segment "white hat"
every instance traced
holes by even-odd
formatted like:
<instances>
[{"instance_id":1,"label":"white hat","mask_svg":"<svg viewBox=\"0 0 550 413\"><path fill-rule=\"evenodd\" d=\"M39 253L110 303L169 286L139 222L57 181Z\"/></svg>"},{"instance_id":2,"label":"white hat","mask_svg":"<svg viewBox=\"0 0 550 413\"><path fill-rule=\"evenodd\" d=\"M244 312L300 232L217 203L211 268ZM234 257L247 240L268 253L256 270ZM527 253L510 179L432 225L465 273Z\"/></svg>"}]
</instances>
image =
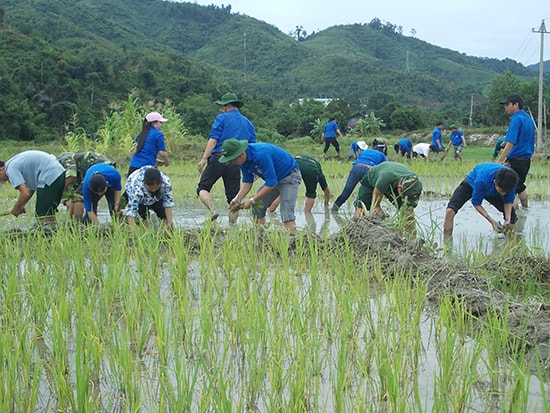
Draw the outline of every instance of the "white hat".
<instances>
[{"instance_id":1,"label":"white hat","mask_svg":"<svg viewBox=\"0 0 550 413\"><path fill-rule=\"evenodd\" d=\"M168 120L164 118L159 114L161 113L156 112L152 112L148 114L147 114L145 118L146 118L147 122L152 122L156 121L165 122Z\"/></svg>"},{"instance_id":2,"label":"white hat","mask_svg":"<svg viewBox=\"0 0 550 413\"><path fill-rule=\"evenodd\" d=\"M366 142L361 140L357 142L357 146L362 150L364 150L368 149L368 144L367 146Z\"/></svg>"}]
</instances>

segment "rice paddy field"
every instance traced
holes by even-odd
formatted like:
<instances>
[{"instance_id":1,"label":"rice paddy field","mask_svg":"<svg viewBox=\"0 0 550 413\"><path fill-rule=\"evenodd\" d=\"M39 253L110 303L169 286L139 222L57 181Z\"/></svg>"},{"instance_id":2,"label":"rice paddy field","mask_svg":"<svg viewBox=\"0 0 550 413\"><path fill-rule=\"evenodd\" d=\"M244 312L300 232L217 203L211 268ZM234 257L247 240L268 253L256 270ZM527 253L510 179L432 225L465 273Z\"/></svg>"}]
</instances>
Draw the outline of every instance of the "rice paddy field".
<instances>
[{"instance_id":1,"label":"rice paddy field","mask_svg":"<svg viewBox=\"0 0 550 413\"><path fill-rule=\"evenodd\" d=\"M424 193L418 206L418 237L408 237L391 205L382 205L392 216L383 222L369 217L351 222L351 205L335 216L317 204L312 218L299 213L297 235L288 234L273 215L265 229L253 226L248 211L242 211L237 225L228 225L221 183L212 192L222 215L218 222L211 222L194 194L199 177L194 160L177 159L165 170L174 185L176 229L170 231L160 225L130 233L125 226L111 223L103 203L102 228L85 227L67 221L62 207L56 232L34 229L32 216L0 217L0 226L4 234L0 247L0 357L3 369L0 390L0 412L545 412L550 411L549 373L550 303L548 288L550 270L544 208L549 199L548 176L550 167L543 159L533 163L527 186L539 218L531 218L528 236L499 237L465 208L455 220L466 227L450 249L440 242L442 223L437 211L476 162L490 160L492 147L468 148L462 165L451 158L439 163L409 162L424 183ZM335 198L340 193L352 164L328 158L322 165ZM18 192L7 184L0 185L0 208L11 209ZM301 189L297 210L303 207L304 193ZM125 175L126 164L118 168Z\"/></svg>"}]
</instances>

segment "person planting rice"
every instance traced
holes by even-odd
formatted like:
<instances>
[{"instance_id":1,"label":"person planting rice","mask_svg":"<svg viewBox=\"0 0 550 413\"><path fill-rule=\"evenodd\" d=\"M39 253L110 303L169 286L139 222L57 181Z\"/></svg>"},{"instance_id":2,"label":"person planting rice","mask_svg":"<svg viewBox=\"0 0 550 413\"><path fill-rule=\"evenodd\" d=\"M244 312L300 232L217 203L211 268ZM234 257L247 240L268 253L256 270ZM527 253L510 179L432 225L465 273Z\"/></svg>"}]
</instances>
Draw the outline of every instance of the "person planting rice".
<instances>
[{"instance_id":1,"label":"person planting rice","mask_svg":"<svg viewBox=\"0 0 550 413\"><path fill-rule=\"evenodd\" d=\"M353 162L352 167L349 173L344 187L341 194L337 198L332 207L332 212L337 212L341 207L349 198L357 185L370 168L383 162L387 161L387 156L381 151L370 149L362 150L357 160Z\"/></svg>"},{"instance_id":2,"label":"person planting rice","mask_svg":"<svg viewBox=\"0 0 550 413\"><path fill-rule=\"evenodd\" d=\"M265 224L266 210L280 194L280 208L281 218L286 228L295 233L296 227L295 207L299 188L302 178L297 162L288 152L272 144L264 143L249 143L243 140L229 139L222 144L222 155L219 160L220 164L229 162L240 166L242 174L242 183L239 191L230 204L230 208L236 208L248 209L259 200L264 207L252 210L257 224ZM256 175L266 181L253 197L242 202L243 198L250 192Z\"/></svg>"},{"instance_id":3,"label":"person planting rice","mask_svg":"<svg viewBox=\"0 0 550 413\"><path fill-rule=\"evenodd\" d=\"M408 229L413 230L414 221L414 209L417 205L422 191L422 184L416 174L406 166L398 162L384 162L372 167L371 167L361 180L361 184L355 204L355 213L353 218L356 220L363 215L365 209L372 212L374 215L385 216L381 206L382 198L386 197L398 208L404 207L405 221Z\"/></svg>"},{"instance_id":4,"label":"person planting rice","mask_svg":"<svg viewBox=\"0 0 550 413\"><path fill-rule=\"evenodd\" d=\"M84 152L64 152L57 156L57 160L61 163L66 170L66 176L65 189L62 198L62 203L67 207L69 218L74 218L81 219L84 214L84 209L82 189L82 182L87 171L91 166L100 163L105 163L116 167L116 163L103 154L91 151Z\"/></svg>"},{"instance_id":5,"label":"person planting rice","mask_svg":"<svg viewBox=\"0 0 550 413\"><path fill-rule=\"evenodd\" d=\"M298 155L294 157L299 167L306 190L305 194L306 198L304 209L304 212L311 212L315 203L317 185L319 185L324 195L324 204L326 208L328 206L331 194L328 184L320 163L313 157L308 155L307 155ZM280 196L278 196L268 209L269 212L274 212L277 208L280 202Z\"/></svg>"},{"instance_id":6,"label":"person planting rice","mask_svg":"<svg viewBox=\"0 0 550 413\"><path fill-rule=\"evenodd\" d=\"M152 209L160 220L164 220L169 228L173 228L173 218L172 209L174 205L172 194L172 187L170 178L156 168L149 166L145 166L131 173L125 185L125 191L128 196L128 204L123 213L126 217L131 231L135 228L136 217L138 214L143 224L148 227L148 210Z\"/></svg>"},{"instance_id":7,"label":"person planting rice","mask_svg":"<svg viewBox=\"0 0 550 413\"><path fill-rule=\"evenodd\" d=\"M0 181L4 182L9 180L13 187L19 191L19 195L15 205L10 212L16 217L26 212L25 206L36 191L36 199L35 212L40 224L55 224L55 215L65 187L65 169L57 160L55 156L42 151L34 150L29 150L16 155L5 162L0 161Z\"/></svg>"},{"instance_id":8,"label":"person planting rice","mask_svg":"<svg viewBox=\"0 0 550 413\"><path fill-rule=\"evenodd\" d=\"M518 183L518 175L514 170L506 166L487 162L475 166L472 170L454 191L447 206L444 223L444 236L451 236L453 232L454 218L457 213L467 201L471 199L472 204L477 211L489 222L495 231L504 232L509 231L514 229L517 217L513 204L516 194L516 187ZM490 216L482 205L484 198L498 210L503 213L504 219L504 224L501 224Z\"/></svg>"},{"instance_id":9,"label":"person planting rice","mask_svg":"<svg viewBox=\"0 0 550 413\"><path fill-rule=\"evenodd\" d=\"M104 163L100 163L90 167L85 175L83 183L83 202L86 213L83 221L91 221L94 225L99 226L99 221L97 216L98 202L104 195L107 201L111 217L114 217L116 212L118 212L118 207L121 197L121 175L115 167Z\"/></svg>"}]
</instances>

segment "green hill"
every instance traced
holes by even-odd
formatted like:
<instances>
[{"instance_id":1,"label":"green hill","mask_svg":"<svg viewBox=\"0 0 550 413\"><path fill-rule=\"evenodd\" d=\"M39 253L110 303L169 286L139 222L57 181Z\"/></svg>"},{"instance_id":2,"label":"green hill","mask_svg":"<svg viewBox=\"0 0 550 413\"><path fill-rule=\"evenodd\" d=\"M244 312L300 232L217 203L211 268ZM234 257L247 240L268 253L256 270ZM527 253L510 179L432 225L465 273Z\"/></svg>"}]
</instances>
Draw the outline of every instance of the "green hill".
<instances>
[{"instance_id":1,"label":"green hill","mask_svg":"<svg viewBox=\"0 0 550 413\"><path fill-rule=\"evenodd\" d=\"M374 97L384 95L385 99L430 110L466 112L471 94L481 95L494 77L507 71L517 77L533 78L533 71L512 60L481 59L432 45L418 39L402 35L398 27L375 19L369 23L331 27L299 41L266 23L250 17L231 12L231 6L220 7L152 0L4 0L0 8L0 83L3 88L0 107L4 114L0 138L28 139L45 138L62 134L67 124L76 118L79 125L90 131L95 131L112 102L126 101L131 90L143 100L170 101L179 107L199 95L204 102L213 101L228 89L259 100L265 97L286 104L301 98L327 97L345 100L357 111L365 111L376 106Z\"/></svg>"}]
</instances>

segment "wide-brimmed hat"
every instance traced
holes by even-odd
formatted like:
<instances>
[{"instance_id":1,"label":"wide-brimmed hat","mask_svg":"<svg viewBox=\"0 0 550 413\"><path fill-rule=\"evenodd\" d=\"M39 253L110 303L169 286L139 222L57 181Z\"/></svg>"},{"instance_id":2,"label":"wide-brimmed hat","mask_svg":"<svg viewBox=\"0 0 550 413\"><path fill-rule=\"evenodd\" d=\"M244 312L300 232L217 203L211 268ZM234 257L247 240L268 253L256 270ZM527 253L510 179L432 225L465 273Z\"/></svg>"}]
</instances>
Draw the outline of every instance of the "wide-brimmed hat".
<instances>
[{"instance_id":1,"label":"wide-brimmed hat","mask_svg":"<svg viewBox=\"0 0 550 413\"><path fill-rule=\"evenodd\" d=\"M231 138L223 142L221 149L222 155L219 159L219 163L225 163L233 160L242 154L246 149L249 143L245 140L239 140Z\"/></svg>"},{"instance_id":2,"label":"wide-brimmed hat","mask_svg":"<svg viewBox=\"0 0 550 413\"><path fill-rule=\"evenodd\" d=\"M167 122L168 120L169 119L165 119L160 113L156 112L152 112L148 114L147 114L145 118L147 122L153 122L157 121L162 122Z\"/></svg>"},{"instance_id":3,"label":"wide-brimmed hat","mask_svg":"<svg viewBox=\"0 0 550 413\"><path fill-rule=\"evenodd\" d=\"M224 106L231 103L234 106L238 108L242 107L244 104L237 96L236 94L232 93L225 93L220 100L216 101L215 103L221 106Z\"/></svg>"},{"instance_id":4,"label":"wide-brimmed hat","mask_svg":"<svg viewBox=\"0 0 550 413\"><path fill-rule=\"evenodd\" d=\"M402 179L401 183L402 189L401 197L406 199L406 203L410 206L414 208L418 205L419 198L422 191L422 183L416 175L412 175Z\"/></svg>"},{"instance_id":5,"label":"wide-brimmed hat","mask_svg":"<svg viewBox=\"0 0 550 413\"><path fill-rule=\"evenodd\" d=\"M362 141L357 141L357 145L361 150L365 150L368 149L368 144L367 146L366 142L361 140Z\"/></svg>"},{"instance_id":6,"label":"wide-brimmed hat","mask_svg":"<svg viewBox=\"0 0 550 413\"><path fill-rule=\"evenodd\" d=\"M456 125L452 124L448 127L451 129L457 129Z\"/></svg>"}]
</instances>

